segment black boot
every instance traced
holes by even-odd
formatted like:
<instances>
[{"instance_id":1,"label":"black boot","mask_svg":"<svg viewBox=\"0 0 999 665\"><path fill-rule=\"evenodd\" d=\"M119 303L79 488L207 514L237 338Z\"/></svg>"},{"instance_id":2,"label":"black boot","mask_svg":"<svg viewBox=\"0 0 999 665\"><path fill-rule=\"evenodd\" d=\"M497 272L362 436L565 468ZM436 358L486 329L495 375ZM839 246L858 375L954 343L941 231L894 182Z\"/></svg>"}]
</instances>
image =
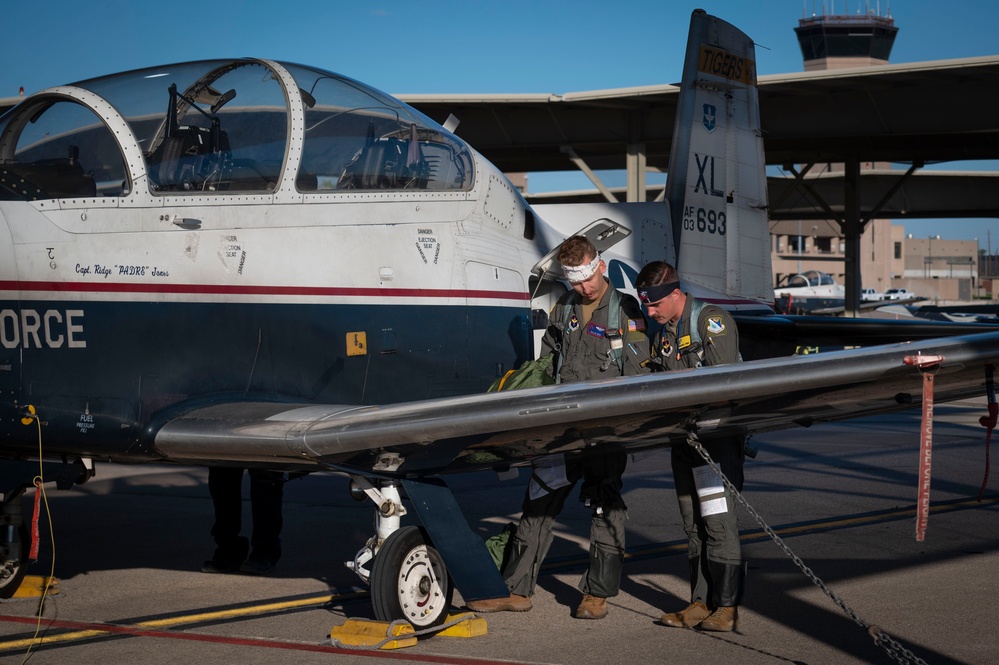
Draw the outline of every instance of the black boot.
<instances>
[{"instance_id":1,"label":"black boot","mask_svg":"<svg viewBox=\"0 0 999 665\"><path fill-rule=\"evenodd\" d=\"M708 560L707 565L712 584L710 603L712 607L731 607L740 605L742 600L744 576L744 563L730 564Z\"/></svg>"},{"instance_id":2,"label":"black boot","mask_svg":"<svg viewBox=\"0 0 999 665\"><path fill-rule=\"evenodd\" d=\"M591 543L589 555L589 568L579 586L581 591L599 598L606 598L616 596L618 592L622 573L623 561L623 553L616 548L598 543Z\"/></svg>"},{"instance_id":3,"label":"black boot","mask_svg":"<svg viewBox=\"0 0 999 665\"><path fill-rule=\"evenodd\" d=\"M537 578L539 570L539 563L529 544L513 535L510 541L506 554L507 559L500 572L505 580L530 580L529 588L517 589L521 594L529 598L534 593L534 582Z\"/></svg>"}]
</instances>

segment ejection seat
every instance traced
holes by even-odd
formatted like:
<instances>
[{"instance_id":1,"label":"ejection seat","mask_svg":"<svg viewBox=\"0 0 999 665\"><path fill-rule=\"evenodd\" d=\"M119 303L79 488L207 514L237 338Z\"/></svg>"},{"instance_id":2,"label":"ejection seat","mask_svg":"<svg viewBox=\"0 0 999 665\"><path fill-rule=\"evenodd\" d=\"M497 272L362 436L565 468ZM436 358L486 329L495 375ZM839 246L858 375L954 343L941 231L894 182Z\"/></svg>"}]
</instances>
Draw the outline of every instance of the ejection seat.
<instances>
[{"instance_id":1,"label":"ejection seat","mask_svg":"<svg viewBox=\"0 0 999 665\"><path fill-rule=\"evenodd\" d=\"M219 146L213 146L211 129L194 126L185 126L177 129L172 136L165 137L155 151L147 157L147 166L150 177L156 191L198 190L208 189L208 182L213 180L217 183L220 179L224 158L228 151L228 141L225 132L219 132Z\"/></svg>"},{"instance_id":2,"label":"ejection seat","mask_svg":"<svg viewBox=\"0 0 999 665\"><path fill-rule=\"evenodd\" d=\"M426 188L428 166L417 143L414 156L406 141L391 137L375 141L363 149L353 161L347 165L338 182L338 189L389 189Z\"/></svg>"},{"instance_id":3,"label":"ejection seat","mask_svg":"<svg viewBox=\"0 0 999 665\"><path fill-rule=\"evenodd\" d=\"M96 184L92 173L85 172L79 160L79 149L75 146L68 146L68 157L40 159L32 162L19 163L15 162L2 165L2 176L5 180L9 179L16 189L18 181L26 181L31 187L19 186L25 194L30 193L29 199L55 198L96 197Z\"/></svg>"}]
</instances>

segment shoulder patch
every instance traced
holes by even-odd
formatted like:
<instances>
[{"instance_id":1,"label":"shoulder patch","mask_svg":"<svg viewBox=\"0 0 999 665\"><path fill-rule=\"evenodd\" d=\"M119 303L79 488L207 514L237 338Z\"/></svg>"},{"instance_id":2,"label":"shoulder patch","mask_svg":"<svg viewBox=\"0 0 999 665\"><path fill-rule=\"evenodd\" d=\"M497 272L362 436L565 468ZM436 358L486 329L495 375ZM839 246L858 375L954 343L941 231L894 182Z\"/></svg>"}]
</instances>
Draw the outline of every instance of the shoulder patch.
<instances>
[{"instance_id":1,"label":"shoulder patch","mask_svg":"<svg viewBox=\"0 0 999 665\"><path fill-rule=\"evenodd\" d=\"M628 331L631 332L644 331L646 327L644 319L628 319Z\"/></svg>"},{"instance_id":2,"label":"shoulder patch","mask_svg":"<svg viewBox=\"0 0 999 665\"><path fill-rule=\"evenodd\" d=\"M725 326L721 316L713 316L708 318L707 323L707 334L717 335L725 331Z\"/></svg>"}]
</instances>

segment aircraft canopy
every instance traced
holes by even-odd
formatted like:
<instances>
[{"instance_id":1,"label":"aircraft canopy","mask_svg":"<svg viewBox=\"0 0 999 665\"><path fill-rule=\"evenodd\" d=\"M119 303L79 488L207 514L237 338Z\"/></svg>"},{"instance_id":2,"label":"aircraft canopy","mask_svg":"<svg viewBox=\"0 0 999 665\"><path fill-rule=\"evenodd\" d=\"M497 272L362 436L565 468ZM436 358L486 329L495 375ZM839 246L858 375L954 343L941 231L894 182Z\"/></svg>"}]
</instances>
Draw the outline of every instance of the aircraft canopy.
<instances>
[{"instance_id":1,"label":"aircraft canopy","mask_svg":"<svg viewBox=\"0 0 999 665\"><path fill-rule=\"evenodd\" d=\"M0 179L0 198L37 199L76 197L123 197L146 187L151 195L174 195L178 192L272 192L280 187L285 173L299 192L354 190L418 189L442 191L471 189L474 172L470 151L462 141L423 114L388 95L346 77L303 66L251 59L190 62L122 73L46 90L31 96L0 119L0 163L6 177Z\"/></svg>"}]
</instances>

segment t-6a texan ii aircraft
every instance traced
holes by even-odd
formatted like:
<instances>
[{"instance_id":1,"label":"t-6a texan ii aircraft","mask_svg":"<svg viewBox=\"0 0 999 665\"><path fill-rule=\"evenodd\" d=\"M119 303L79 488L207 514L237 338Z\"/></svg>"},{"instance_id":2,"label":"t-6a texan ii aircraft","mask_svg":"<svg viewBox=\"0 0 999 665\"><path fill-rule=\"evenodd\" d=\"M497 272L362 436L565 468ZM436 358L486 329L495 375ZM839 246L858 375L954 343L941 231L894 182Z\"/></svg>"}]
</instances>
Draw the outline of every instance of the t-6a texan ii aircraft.
<instances>
[{"instance_id":1,"label":"t-6a texan ii aircraft","mask_svg":"<svg viewBox=\"0 0 999 665\"><path fill-rule=\"evenodd\" d=\"M0 474L4 525L0 552L3 595L11 595L27 567L21 498L44 462L45 480L81 481L97 461L246 466L299 471L333 470L346 473L377 504L376 532L349 565L370 584L375 615L427 627L443 623L455 587L467 601L508 594L480 538L470 529L444 479L453 472L526 465L539 456L613 444L633 450L685 443L690 431L755 432L906 408L921 403L923 364L935 370L937 401L984 394L986 367L999 364L999 334L988 332L797 357L777 356L796 331L821 336L829 331L773 314L764 174L752 40L724 22L699 11L692 18L666 203L531 209L503 174L447 129L391 97L343 76L303 66L255 59L186 63L129 72L40 91L0 117ZM746 361L735 365L486 394L490 382L534 355L534 339L552 303L565 289L552 253L565 236L584 231L602 251L615 286L627 289L641 264L656 259L677 262L685 291L738 311ZM927 336L924 328L893 332L881 324L860 334L864 342ZM401 526L407 509L422 523Z\"/></svg>"}]
</instances>

